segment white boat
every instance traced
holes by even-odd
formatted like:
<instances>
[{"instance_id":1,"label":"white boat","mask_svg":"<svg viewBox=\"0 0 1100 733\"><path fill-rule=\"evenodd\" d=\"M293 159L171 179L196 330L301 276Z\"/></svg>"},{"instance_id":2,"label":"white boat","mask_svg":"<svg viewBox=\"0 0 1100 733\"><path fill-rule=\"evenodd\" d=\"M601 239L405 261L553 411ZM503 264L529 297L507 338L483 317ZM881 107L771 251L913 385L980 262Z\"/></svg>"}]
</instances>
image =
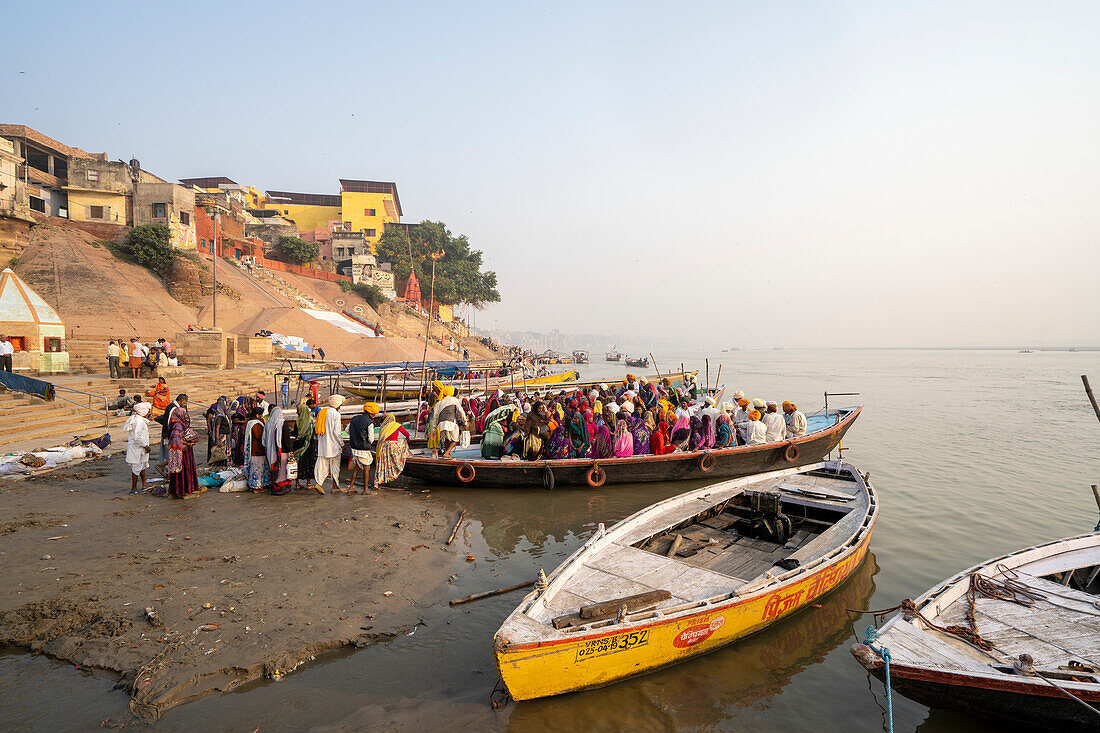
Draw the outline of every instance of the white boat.
<instances>
[{"instance_id":1,"label":"white boat","mask_svg":"<svg viewBox=\"0 0 1100 733\"><path fill-rule=\"evenodd\" d=\"M888 621L864 643L852 646L852 655L879 680L886 677L888 649L890 682L893 690L922 704L1054 730L1100 731L1100 535L1096 532L1033 546L986 561L940 583L915 600L902 603L902 612Z\"/></svg>"}]
</instances>

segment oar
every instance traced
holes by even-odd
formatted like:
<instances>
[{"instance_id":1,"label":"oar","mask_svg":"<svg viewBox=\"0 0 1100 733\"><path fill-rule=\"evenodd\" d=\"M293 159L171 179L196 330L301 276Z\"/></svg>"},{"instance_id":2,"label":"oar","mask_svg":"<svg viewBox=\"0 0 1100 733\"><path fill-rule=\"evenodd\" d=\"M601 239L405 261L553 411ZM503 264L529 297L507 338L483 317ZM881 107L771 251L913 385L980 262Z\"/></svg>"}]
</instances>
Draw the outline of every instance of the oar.
<instances>
[{"instance_id":1,"label":"oar","mask_svg":"<svg viewBox=\"0 0 1100 733\"><path fill-rule=\"evenodd\" d=\"M655 358L650 351L650 357L653 362L654 369L657 373L659 381L662 377Z\"/></svg>"}]
</instances>

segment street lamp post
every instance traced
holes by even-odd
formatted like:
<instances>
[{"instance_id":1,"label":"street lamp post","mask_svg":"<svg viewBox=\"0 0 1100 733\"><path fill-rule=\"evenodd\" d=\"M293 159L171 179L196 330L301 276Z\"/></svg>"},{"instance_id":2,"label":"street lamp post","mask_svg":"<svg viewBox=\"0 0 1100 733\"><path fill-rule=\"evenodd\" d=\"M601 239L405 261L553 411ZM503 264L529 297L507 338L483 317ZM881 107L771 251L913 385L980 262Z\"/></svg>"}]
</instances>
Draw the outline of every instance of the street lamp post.
<instances>
[{"instance_id":1,"label":"street lamp post","mask_svg":"<svg viewBox=\"0 0 1100 733\"><path fill-rule=\"evenodd\" d=\"M424 348L423 352L422 363L420 397L418 404L417 410L419 410L419 402L423 402L426 385L426 359L428 346L430 335L432 311L434 307L434 290L435 268L436 262L444 256L444 252L441 251L437 253L428 253L432 260L432 267L430 283L430 303L427 317ZM414 435L417 431L418 425L418 419L416 424L414 424Z\"/></svg>"}]
</instances>

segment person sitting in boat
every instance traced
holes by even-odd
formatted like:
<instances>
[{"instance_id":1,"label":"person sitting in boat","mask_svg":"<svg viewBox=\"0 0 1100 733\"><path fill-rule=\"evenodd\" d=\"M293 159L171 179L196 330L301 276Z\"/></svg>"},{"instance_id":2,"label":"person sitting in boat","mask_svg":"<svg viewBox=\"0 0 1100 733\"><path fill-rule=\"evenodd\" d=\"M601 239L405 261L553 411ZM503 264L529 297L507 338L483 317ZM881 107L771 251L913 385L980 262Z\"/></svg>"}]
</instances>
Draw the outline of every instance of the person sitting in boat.
<instances>
[{"instance_id":1,"label":"person sitting in boat","mask_svg":"<svg viewBox=\"0 0 1100 733\"><path fill-rule=\"evenodd\" d=\"M675 451L676 447L669 442L668 433L668 426L666 422L660 421L652 432L650 438L650 453L654 455L664 455Z\"/></svg>"},{"instance_id":2,"label":"person sitting in boat","mask_svg":"<svg viewBox=\"0 0 1100 733\"><path fill-rule=\"evenodd\" d=\"M550 435L549 420L549 412L545 404L540 400L535 403L525 418L523 431L524 435L523 448L523 458L529 461L540 460L543 456Z\"/></svg>"},{"instance_id":3,"label":"person sitting in boat","mask_svg":"<svg viewBox=\"0 0 1100 733\"><path fill-rule=\"evenodd\" d=\"M783 404L788 438L798 438L806 435L807 423L805 415L800 411L794 403L786 401Z\"/></svg>"},{"instance_id":4,"label":"person sitting in boat","mask_svg":"<svg viewBox=\"0 0 1100 733\"><path fill-rule=\"evenodd\" d=\"M507 457L518 460L522 459L524 440L523 428L525 421L525 415L518 410L514 410L502 425L504 433L502 452L502 458Z\"/></svg>"},{"instance_id":5,"label":"person sitting in boat","mask_svg":"<svg viewBox=\"0 0 1100 733\"><path fill-rule=\"evenodd\" d=\"M704 406L699 410L698 414L700 418L707 417L709 416L712 423L716 421L718 416L717 401L709 395L704 397Z\"/></svg>"},{"instance_id":6,"label":"person sitting in boat","mask_svg":"<svg viewBox=\"0 0 1100 733\"><path fill-rule=\"evenodd\" d=\"M733 416L733 422L736 428L740 431L740 426L750 421L751 405L748 399L742 397L737 400L738 407Z\"/></svg>"},{"instance_id":7,"label":"person sitting in boat","mask_svg":"<svg viewBox=\"0 0 1100 733\"><path fill-rule=\"evenodd\" d=\"M691 450L691 421L689 417L678 417L675 422L671 430L671 436L670 441L676 450L684 452Z\"/></svg>"},{"instance_id":8,"label":"person sitting in boat","mask_svg":"<svg viewBox=\"0 0 1100 733\"><path fill-rule=\"evenodd\" d=\"M736 445L736 438L734 433L732 421L729 414L723 411L718 417L717 422L715 448L726 448Z\"/></svg>"},{"instance_id":9,"label":"person sitting in boat","mask_svg":"<svg viewBox=\"0 0 1100 733\"><path fill-rule=\"evenodd\" d=\"M438 436L437 446L442 449L442 457L451 459L451 453L458 444L461 437L461 431L466 429L468 418L459 401L455 396L455 388L451 386L443 386L441 392L442 396L435 404L429 424L429 436L434 434Z\"/></svg>"},{"instance_id":10,"label":"person sitting in boat","mask_svg":"<svg viewBox=\"0 0 1100 733\"><path fill-rule=\"evenodd\" d=\"M624 415L620 414L618 417L615 428L613 450L615 457L628 457L633 455L633 437L630 432L629 427L630 427L628 418Z\"/></svg>"},{"instance_id":11,"label":"person sitting in boat","mask_svg":"<svg viewBox=\"0 0 1100 733\"><path fill-rule=\"evenodd\" d=\"M766 429L766 442L778 442L784 440L786 436L786 423L783 417L778 414L778 406L776 402L772 401L767 401L766 406L767 410L762 417L762 421L765 425Z\"/></svg>"},{"instance_id":12,"label":"person sitting in boat","mask_svg":"<svg viewBox=\"0 0 1100 733\"><path fill-rule=\"evenodd\" d=\"M749 413L750 420L741 424L740 431L742 442L746 445L763 445L766 441L766 427L761 420L761 414L758 410L754 409Z\"/></svg>"},{"instance_id":13,"label":"person sitting in boat","mask_svg":"<svg viewBox=\"0 0 1100 733\"><path fill-rule=\"evenodd\" d=\"M579 409L573 413L568 424L568 436L570 441L573 458L583 458L588 457L591 450L591 436L587 422L585 412Z\"/></svg>"},{"instance_id":14,"label":"person sitting in boat","mask_svg":"<svg viewBox=\"0 0 1100 733\"><path fill-rule=\"evenodd\" d=\"M692 401L698 398L698 386L695 374L686 374L684 378L684 385L688 396Z\"/></svg>"}]
</instances>

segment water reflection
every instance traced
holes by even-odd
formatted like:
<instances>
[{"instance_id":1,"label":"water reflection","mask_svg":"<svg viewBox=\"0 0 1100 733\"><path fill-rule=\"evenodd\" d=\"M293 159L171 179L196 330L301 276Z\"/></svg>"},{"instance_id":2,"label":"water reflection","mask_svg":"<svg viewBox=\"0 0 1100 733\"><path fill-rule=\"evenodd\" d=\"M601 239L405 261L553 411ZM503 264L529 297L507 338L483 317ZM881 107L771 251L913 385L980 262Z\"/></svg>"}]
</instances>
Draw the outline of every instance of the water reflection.
<instances>
[{"instance_id":1,"label":"water reflection","mask_svg":"<svg viewBox=\"0 0 1100 733\"><path fill-rule=\"evenodd\" d=\"M845 609L864 609L875 590L874 576L880 571L874 555L870 553L854 575L839 589L818 601L822 608L810 608L734 645L664 670L598 690L518 703L509 720L509 731L600 729L599 711L613 711L614 720L607 723L617 729L643 730L716 725L733 717L735 712L778 694L803 668L820 662L833 650L852 640L854 616Z\"/></svg>"}]
</instances>

